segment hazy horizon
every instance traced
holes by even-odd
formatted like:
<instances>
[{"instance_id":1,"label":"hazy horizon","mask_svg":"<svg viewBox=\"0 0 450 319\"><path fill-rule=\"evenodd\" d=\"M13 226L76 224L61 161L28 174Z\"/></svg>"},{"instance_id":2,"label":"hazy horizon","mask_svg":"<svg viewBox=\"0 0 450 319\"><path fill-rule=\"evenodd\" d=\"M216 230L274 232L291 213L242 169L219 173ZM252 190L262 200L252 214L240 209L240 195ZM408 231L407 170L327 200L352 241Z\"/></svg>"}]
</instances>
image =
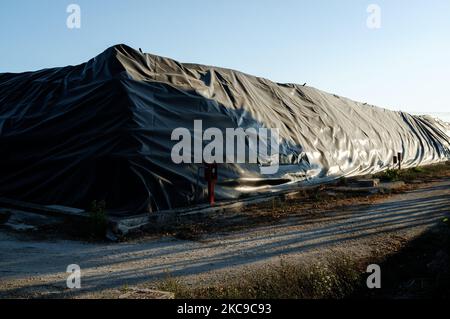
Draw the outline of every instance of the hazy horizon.
<instances>
[{"instance_id":1,"label":"hazy horizon","mask_svg":"<svg viewBox=\"0 0 450 319\"><path fill-rule=\"evenodd\" d=\"M450 124L450 112L418 112L412 114L419 115L427 115L438 118L439 119Z\"/></svg>"}]
</instances>

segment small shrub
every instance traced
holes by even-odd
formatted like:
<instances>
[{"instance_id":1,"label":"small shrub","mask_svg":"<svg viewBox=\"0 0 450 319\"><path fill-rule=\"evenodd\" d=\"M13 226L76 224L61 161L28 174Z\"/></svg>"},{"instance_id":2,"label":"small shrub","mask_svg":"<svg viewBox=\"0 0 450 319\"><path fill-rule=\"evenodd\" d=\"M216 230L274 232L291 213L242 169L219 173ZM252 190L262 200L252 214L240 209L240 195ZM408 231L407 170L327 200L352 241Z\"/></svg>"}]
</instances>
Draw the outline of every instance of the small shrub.
<instances>
[{"instance_id":1,"label":"small shrub","mask_svg":"<svg viewBox=\"0 0 450 319\"><path fill-rule=\"evenodd\" d=\"M105 201L93 201L89 213L89 225L90 235L95 238L104 238L106 235L108 224L107 216L105 211L106 205Z\"/></svg>"},{"instance_id":2,"label":"small shrub","mask_svg":"<svg viewBox=\"0 0 450 319\"><path fill-rule=\"evenodd\" d=\"M390 181L390 182L399 180L400 176L400 172L397 170L393 169L389 169L384 172L380 173L377 177L378 177L383 181Z\"/></svg>"},{"instance_id":3,"label":"small shrub","mask_svg":"<svg viewBox=\"0 0 450 319\"><path fill-rule=\"evenodd\" d=\"M413 173L423 173L424 171L424 169L420 167L413 167L415 168L411 168L410 171Z\"/></svg>"},{"instance_id":4,"label":"small shrub","mask_svg":"<svg viewBox=\"0 0 450 319\"><path fill-rule=\"evenodd\" d=\"M448 226L449 228L450 226L450 222L449 218L445 217L447 218L445 218L442 220L444 224Z\"/></svg>"}]
</instances>

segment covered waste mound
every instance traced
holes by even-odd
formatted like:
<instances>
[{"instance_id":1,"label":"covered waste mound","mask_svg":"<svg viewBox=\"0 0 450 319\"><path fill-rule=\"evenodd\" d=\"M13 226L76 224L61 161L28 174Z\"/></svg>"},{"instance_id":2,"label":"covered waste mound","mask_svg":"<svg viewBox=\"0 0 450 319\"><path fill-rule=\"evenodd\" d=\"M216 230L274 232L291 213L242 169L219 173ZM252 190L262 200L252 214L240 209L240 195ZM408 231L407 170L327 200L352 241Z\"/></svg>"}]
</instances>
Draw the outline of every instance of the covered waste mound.
<instances>
[{"instance_id":1,"label":"covered waste mound","mask_svg":"<svg viewBox=\"0 0 450 319\"><path fill-rule=\"evenodd\" d=\"M410 167L443 161L450 158L450 132L448 124L430 118L392 111L360 103L306 86L291 84L281 84L228 69L192 64L183 64L167 58L142 53L124 45L111 47L85 64L17 74L0 73L0 196L47 205L51 204L87 208L93 200L105 200L113 214L124 215L147 211L156 211L191 205L205 199L205 181L199 174L201 164L175 164L171 157L172 148L177 142L171 139L172 130L180 127L189 129L194 137L194 120L202 120L204 130L212 126L225 132L226 128L278 128L281 142L279 150L280 167L276 173L267 176L261 173L262 159L255 163L219 164L216 194L219 199L236 198L248 192L271 191L292 185L318 183L341 177L373 173L389 168L394 154L403 152L403 167Z\"/></svg>"}]
</instances>

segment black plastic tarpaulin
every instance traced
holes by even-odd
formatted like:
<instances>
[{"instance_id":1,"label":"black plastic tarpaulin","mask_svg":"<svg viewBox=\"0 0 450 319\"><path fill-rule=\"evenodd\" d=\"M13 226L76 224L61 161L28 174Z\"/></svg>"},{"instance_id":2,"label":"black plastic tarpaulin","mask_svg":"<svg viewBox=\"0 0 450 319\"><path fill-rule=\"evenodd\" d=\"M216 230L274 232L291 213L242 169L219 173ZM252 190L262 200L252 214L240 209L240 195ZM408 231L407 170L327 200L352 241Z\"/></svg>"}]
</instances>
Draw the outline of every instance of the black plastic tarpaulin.
<instances>
[{"instance_id":1,"label":"black plastic tarpaulin","mask_svg":"<svg viewBox=\"0 0 450 319\"><path fill-rule=\"evenodd\" d=\"M167 58L141 53L124 45L111 47L85 64L18 74L0 73L0 196L43 204L54 204L86 208L94 200L105 200L109 209L116 214L131 214L144 211L153 211L192 205L198 198L198 164L175 164L171 158L172 142L171 135L175 128L184 127L193 130L194 120L202 120L204 128L213 127L223 130L236 127L278 128L281 142L279 154L280 168L277 173L270 176L260 174L260 164L223 164L219 166L219 178L216 193L219 198L236 198L246 192L269 191L294 184L318 183L339 177L378 172L389 167L396 152L403 152L403 167L410 167L443 161L450 158L450 130L447 124L428 117L416 116L363 104L309 87L292 84L280 84L231 70L194 64L183 64ZM201 189L205 182L200 179Z\"/></svg>"}]
</instances>

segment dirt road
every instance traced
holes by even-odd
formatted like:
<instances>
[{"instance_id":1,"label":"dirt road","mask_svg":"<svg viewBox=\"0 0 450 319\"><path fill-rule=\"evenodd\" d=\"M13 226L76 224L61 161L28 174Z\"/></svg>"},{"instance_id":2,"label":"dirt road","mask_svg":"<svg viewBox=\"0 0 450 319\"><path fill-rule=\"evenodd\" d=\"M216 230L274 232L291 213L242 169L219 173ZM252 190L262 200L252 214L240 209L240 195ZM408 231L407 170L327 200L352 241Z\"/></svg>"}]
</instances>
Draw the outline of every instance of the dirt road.
<instances>
[{"instance_id":1,"label":"dirt road","mask_svg":"<svg viewBox=\"0 0 450 319\"><path fill-rule=\"evenodd\" d=\"M114 292L126 286L137 286L164 278L168 275L179 276L188 282L199 283L220 278L224 274L231 274L243 270L279 262L280 258L300 260L313 260L327 254L341 251L361 257L370 255L373 251L391 252L436 224L450 213L450 179L426 184L415 190L392 196L369 205L363 204L350 206L344 211L326 211L310 221L292 218L276 225L260 227L228 234L213 234L200 241L184 241L172 238L156 238L120 244L96 244L71 241L39 241L0 231L0 297L67 296L91 297L96 296L115 296ZM79 264L82 270L82 289L70 292L66 287L66 269L69 264Z\"/></svg>"}]
</instances>

